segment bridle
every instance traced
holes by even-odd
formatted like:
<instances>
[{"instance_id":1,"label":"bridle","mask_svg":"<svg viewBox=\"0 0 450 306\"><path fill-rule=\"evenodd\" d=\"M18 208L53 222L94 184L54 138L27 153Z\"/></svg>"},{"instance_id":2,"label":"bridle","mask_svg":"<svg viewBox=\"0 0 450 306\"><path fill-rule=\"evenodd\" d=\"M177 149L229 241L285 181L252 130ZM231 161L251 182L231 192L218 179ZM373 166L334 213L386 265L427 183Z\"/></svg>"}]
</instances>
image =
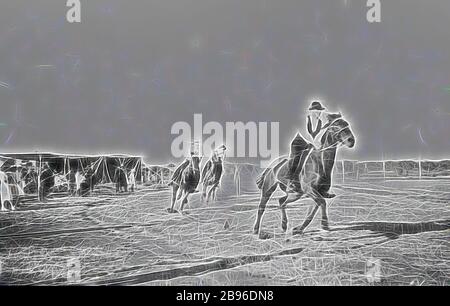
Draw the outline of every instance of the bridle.
<instances>
[{"instance_id":1,"label":"bridle","mask_svg":"<svg viewBox=\"0 0 450 306\"><path fill-rule=\"evenodd\" d=\"M336 118L328 125L327 129L324 134L325 135L331 134L333 136L340 133L345 130L348 129L350 132L350 127L348 123L347 124L345 127L343 127L336 131L329 131L337 127L333 125L340 120L344 120L341 118ZM334 143L325 147L324 148L323 144L321 148L316 151L321 152L322 152L332 148L338 147L341 143L337 142Z\"/></svg>"}]
</instances>

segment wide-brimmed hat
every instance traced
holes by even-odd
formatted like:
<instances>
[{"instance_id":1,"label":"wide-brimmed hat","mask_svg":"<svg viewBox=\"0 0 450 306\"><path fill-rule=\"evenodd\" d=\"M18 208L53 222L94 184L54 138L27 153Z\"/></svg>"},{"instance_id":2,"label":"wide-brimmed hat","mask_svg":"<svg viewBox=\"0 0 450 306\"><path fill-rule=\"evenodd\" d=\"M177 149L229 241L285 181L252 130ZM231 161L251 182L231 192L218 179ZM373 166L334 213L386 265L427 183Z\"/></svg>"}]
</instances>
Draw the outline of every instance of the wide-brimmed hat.
<instances>
[{"instance_id":1,"label":"wide-brimmed hat","mask_svg":"<svg viewBox=\"0 0 450 306\"><path fill-rule=\"evenodd\" d=\"M315 102L312 102L310 107L309 109L310 111L315 110L322 111L326 109L321 105L321 103L317 101L313 101Z\"/></svg>"}]
</instances>

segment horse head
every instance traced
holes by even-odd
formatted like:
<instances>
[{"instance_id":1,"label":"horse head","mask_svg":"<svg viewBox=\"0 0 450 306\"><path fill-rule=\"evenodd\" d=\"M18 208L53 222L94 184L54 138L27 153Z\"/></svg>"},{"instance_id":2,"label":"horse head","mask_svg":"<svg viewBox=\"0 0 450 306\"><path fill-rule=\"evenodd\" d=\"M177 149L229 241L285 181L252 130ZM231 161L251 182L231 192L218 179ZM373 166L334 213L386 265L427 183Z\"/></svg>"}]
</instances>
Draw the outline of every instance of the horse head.
<instances>
[{"instance_id":1,"label":"horse head","mask_svg":"<svg viewBox=\"0 0 450 306\"><path fill-rule=\"evenodd\" d=\"M327 116L330 123L323 137L322 142L323 147L333 147L339 145L339 144L344 145L349 148L353 148L355 144L355 137L351 129L350 124L346 120L342 118L341 114L328 114Z\"/></svg>"}]
</instances>

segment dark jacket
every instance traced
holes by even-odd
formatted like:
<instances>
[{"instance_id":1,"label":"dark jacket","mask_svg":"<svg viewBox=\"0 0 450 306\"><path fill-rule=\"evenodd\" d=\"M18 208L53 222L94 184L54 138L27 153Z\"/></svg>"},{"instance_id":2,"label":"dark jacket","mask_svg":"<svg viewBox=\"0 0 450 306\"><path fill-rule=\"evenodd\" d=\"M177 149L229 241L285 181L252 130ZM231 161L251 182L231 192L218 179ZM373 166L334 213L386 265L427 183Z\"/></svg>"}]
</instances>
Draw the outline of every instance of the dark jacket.
<instances>
[{"instance_id":1,"label":"dark jacket","mask_svg":"<svg viewBox=\"0 0 450 306\"><path fill-rule=\"evenodd\" d=\"M308 116L307 127L308 132L311 136L313 140L314 140L317 135L319 134L322 129L322 120L320 119L319 118L318 123L315 130L313 130L311 116Z\"/></svg>"}]
</instances>

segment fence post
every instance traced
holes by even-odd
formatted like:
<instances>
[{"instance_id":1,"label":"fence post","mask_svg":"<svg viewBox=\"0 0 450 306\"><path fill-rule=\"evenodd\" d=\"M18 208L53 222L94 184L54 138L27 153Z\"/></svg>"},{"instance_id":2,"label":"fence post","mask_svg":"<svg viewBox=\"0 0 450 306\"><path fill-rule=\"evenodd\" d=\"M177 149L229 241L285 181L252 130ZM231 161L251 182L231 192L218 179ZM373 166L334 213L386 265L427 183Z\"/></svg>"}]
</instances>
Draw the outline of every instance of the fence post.
<instances>
[{"instance_id":1,"label":"fence post","mask_svg":"<svg viewBox=\"0 0 450 306\"><path fill-rule=\"evenodd\" d=\"M343 183L345 183L345 164L344 160L341 161L342 167L342 175Z\"/></svg>"},{"instance_id":2,"label":"fence post","mask_svg":"<svg viewBox=\"0 0 450 306\"><path fill-rule=\"evenodd\" d=\"M359 167L360 169L359 164L359 162L356 162L356 180L359 181L359 174L360 176L359 172Z\"/></svg>"},{"instance_id":3,"label":"fence post","mask_svg":"<svg viewBox=\"0 0 450 306\"><path fill-rule=\"evenodd\" d=\"M64 176L67 181L66 180L67 184L68 192L70 195L70 175L68 175L67 167L68 168L70 168L70 164L69 167L67 165L69 164L68 161L67 155L64 159ZM70 173L70 170L69 171Z\"/></svg>"},{"instance_id":4,"label":"fence post","mask_svg":"<svg viewBox=\"0 0 450 306\"><path fill-rule=\"evenodd\" d=\"M236 195L240 196L240 169L239 165L235 165L234 170L235 170L234 175L235 185L236 191Z\"/></svg>"},{"instance_id":5,"label":"fence post","mask_svg":"<svg viewBox=\"0 0 450 306\"><path fill-rule=\"evenodd\" d=\"M142 185L144 184L143 169L143 159L141 156L140 161L140 180Z\"/></svg>"},{"instance_id":6,"label":"fence post","mask_svg":"<svg viewBox=\"0 0 450 306\"><path fill-rule=\"evenodd\" d=\"M422 178L422 167L421 158L419 158L419 165L418 163L419 171L419 180L423 179Z\"/></svg>"},{"instance_id":7,"label":"fence post","mask_svg":"<svg viewBox=\"0 0 450 306\"><path fill-rule=\"evenodd\" d=\"M42 202L41 193L41 171L42 161L42 157L43 156L39 155L39 159L38 174L38 180L37 184L38 190L38 201L41 202Z\"/></svg>"},{"instance_id":8,"label":"fence post","mask_svg":"<svg viewBox=\"0 0 450 306\"><path fill-rule=\"evenodd\" d=\"M386 180L386 162L387 161L383 160L383 176L385 182Z\"/></svg>"}]
</instances>

